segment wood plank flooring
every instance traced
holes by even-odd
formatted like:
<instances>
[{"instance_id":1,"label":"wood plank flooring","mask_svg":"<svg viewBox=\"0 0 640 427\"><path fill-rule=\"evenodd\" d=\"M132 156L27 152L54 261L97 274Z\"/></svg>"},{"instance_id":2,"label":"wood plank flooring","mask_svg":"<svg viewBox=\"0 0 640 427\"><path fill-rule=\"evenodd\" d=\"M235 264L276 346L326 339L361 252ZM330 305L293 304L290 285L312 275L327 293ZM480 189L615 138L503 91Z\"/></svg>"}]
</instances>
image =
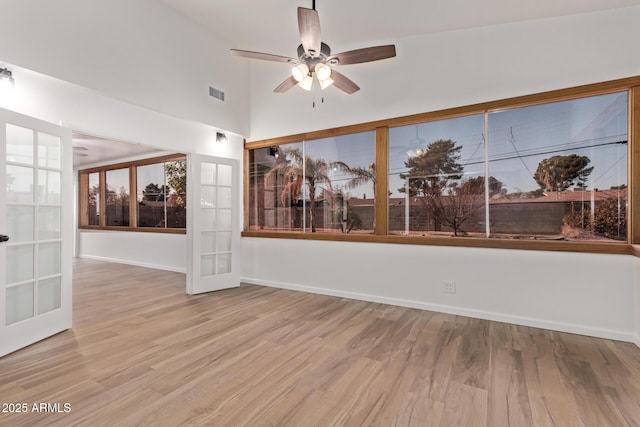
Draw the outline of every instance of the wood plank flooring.
<instances>
[{"instance_id":1,"label":"wood plank flooring","mask_svg":"<svg viewBox=\"0 0 640 427\"><path fill-rule=\"evenodd\" d=\"M250 285L205 295L186 296L184 275L136 267L79 259L74 266L74 328L0 359L0 403L28 403L29 413L0 413L0 426L199 426L599 426L640 426L640 349L631 344L430 312ZM31 412L34 402L70 404L70 412Z\"/></svg>"}]
</instances>

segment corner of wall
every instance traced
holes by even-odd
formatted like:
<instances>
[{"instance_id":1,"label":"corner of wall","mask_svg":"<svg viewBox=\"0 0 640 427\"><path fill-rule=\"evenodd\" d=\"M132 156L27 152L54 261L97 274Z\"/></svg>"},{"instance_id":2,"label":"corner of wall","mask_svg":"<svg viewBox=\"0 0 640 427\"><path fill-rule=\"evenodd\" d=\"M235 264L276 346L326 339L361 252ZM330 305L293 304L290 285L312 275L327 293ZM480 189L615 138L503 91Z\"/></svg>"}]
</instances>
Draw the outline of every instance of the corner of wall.
<instances>
[{"instance_id":1,"label":"corner of wall","mask_svg":"<svg viewBox=\"0 0 640 427\"><path fill-rule=\"evenodd\" d=\"M634 316L634 342L636 346L640 347L640 251L640 247L634 245L634 274L633 278L634 286L634 302L633 306Z\"/></svg>"}]
</instances>

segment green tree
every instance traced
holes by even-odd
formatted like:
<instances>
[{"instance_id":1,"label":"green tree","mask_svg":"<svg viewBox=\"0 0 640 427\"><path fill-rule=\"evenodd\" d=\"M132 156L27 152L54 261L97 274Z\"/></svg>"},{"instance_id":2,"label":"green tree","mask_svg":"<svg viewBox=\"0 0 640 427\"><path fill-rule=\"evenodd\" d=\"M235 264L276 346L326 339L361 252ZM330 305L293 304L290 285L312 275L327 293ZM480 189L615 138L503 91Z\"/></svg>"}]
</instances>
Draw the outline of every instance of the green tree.
<instances>
[{"instance_id":1,"label":"green tree","mask_svg":"<svg viewBox=\"0 0 640 427\"><path fill-rule=\"evenodd\" d=\"M464 187L468 187L464 191L471 194L484 194L485 188L485 180L483 176L479 176L475 178L470 178L465 181L461 184ZM497 195L504 195L507 193L507 189L505 188L503 183L491 175L489 178L489 196L491 197Z\"/></svg>"},{"instance_id":2,"label":"green tree","mask_svg":"<svg viewBox=\"0 0 640 427\"><path fill-rule=\"evenodd\" d=\"M463 166L458 163L460 156L461 147L456 145L454 141L441 139L430 143L425 150L421 150L414 156L409 158L404 164L408 169L408 173L404 174L400 174L400 178L408 181L409 195L413 197L418 196L439 196L451 182L458 180L462 177ZM402 193L406 192L406 188L404 187L397 190Z\"/></svg>"},{"instance_id":3,"label":"green tree","mask_svg":"<svg viewBox=\"0 0 640 427\"><path fill-rule=\"evenodd\" d=\"M175 202L177 206L186 208L187 175L186 160L179 160L177 161L165 163L165 171L167 179L167 184L175 191Z\"/></svg>"},{"instance_id":4,"label":"green tree","mask_svg":"<svg viewBox=\"0 0 640 427\"><path fill-rule=\"evenodd\" d=\"M163 201L165 193L164 192L168 189L163 184L162 188L160 185L153 183L149 183L142 192L143 196L142 201Z\"/></svg>"},{"instance_id":5,"label":"green tree","mask_svg":"<svg viewBox=\"0 0 640 427\"><path fill-rule=\"evenodd\" d=\"M302 157L300 149L296 148L283 150L285 155L279 155L278 160L283 156L286 160L277 161L273 168L267 173L267 177L282 175L286 184L283 189L282 196L283 205L292 204L296 203L299 197L302 183L305 182L308 190L309 208L309 227L312 232L316 232L315 219L315 210L316 196L319 189L322 185L326 195L332 195L333 191L328 173L334 164L330 163L321 158L315 159L309 156ZM336 161L335 165L339 167L340 163Z\"/></svg>"},{"instance_id":6,"label":"green tree","mask_svg":"<svg viewBox=\"0 0 640 427\"><path fill-rule=\"evenodd\" d=\"M539 163L533 178L543 191L563 191L567 189L572 185L584 185L587 179L593 170L593 167L587 167L591 160L585 156L579 156L575 154L563 156L558 155L543 160Z\"/></svg>"}]
</instances>

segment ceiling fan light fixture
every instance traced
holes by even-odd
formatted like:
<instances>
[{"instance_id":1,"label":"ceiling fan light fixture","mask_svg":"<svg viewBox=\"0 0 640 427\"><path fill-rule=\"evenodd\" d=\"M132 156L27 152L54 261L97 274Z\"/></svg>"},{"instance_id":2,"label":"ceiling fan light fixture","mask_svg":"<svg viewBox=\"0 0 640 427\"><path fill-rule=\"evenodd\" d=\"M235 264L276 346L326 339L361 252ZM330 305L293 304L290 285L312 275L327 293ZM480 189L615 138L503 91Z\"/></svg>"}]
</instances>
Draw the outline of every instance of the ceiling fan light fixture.
<instances>
[{"instance_id":1,"label":"ceiling fan light fixture","mask_svg":"<svg viewBox=\"0 0 640 427\"><path fill-rule=\"evenodd\" d=\"M323 90L328 87L334 83L334 80L330 77L329 77L324 80L320 80L319 83L322 90Z\"/></svg>"},{"instance_id":2,"label":"ceiling fan light fixture","mask_svg":"<svg viewBox=\"0 0 640 427\"><path fill-rule=\"evenodd\" d=\"M298 65L292 68L291 73L293 77L296 81L300 83L305 80L308 76L309 72L309 67L305 64L298 64Z\"/></svg>"},{"instance_id":3,"label":"ceiling fan light fixture","mask_svg":"<svg viewBox=\"0 0 640 427\"><path fill-rule=\"evenodd\" d=\"M331 74L332 71L330 67L324 63L318 63L315 67L315 72L317 77L320 82L322 82L330 78Z\"/></svg>"},{"instance_id":4,"label":"ceiling fan light fixture","mask_svg":"<svg viewBox=\"0 0 640 427\"><path fill-rule=\"evenodd\" d=\"M303 80L298 83L298 86L307 91L310 91L312 87L313 83L313 79L311 75L307 75Z\"/></svg>"}]
</instances>

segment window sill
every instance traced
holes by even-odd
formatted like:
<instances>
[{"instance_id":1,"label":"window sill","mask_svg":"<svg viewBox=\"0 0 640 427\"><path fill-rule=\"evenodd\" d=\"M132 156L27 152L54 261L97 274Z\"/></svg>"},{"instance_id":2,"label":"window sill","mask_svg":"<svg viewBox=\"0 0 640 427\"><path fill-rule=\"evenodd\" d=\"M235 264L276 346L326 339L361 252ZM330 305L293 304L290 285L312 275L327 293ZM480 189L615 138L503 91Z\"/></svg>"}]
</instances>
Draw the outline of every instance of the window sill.
<instances>
[{"instance_id":1,"label":"window sill","mask_svg":"<svg viewBox=\"0 0 640 427\"><path fill-rule=\"evenodd\" d=\"M376 243L444 246L522 250L574 252L606 254L629 255L633 254L640 257L640 247L634 247L626 243L606 243L571 241L514 240L459 237L404 236L388 235L382 236L374 235L352 234L316 233L257 231L243 231L241 237L271 238L305 240Z\"/></svg>"},{"instance_id":2,"label":"window sill","mask_svg":"<svg viewBox=\"0 0 640 427\"><path fill-rule=\"evenodd\" d=\"M132 232L149 232L153 233L176 234L186 234L186 229L165 228L143 227L127 227L109 226L105 227L91 226L81 226L77 227L81 230L100 231L109 231Z\"/></svg>"}]
</instances>

